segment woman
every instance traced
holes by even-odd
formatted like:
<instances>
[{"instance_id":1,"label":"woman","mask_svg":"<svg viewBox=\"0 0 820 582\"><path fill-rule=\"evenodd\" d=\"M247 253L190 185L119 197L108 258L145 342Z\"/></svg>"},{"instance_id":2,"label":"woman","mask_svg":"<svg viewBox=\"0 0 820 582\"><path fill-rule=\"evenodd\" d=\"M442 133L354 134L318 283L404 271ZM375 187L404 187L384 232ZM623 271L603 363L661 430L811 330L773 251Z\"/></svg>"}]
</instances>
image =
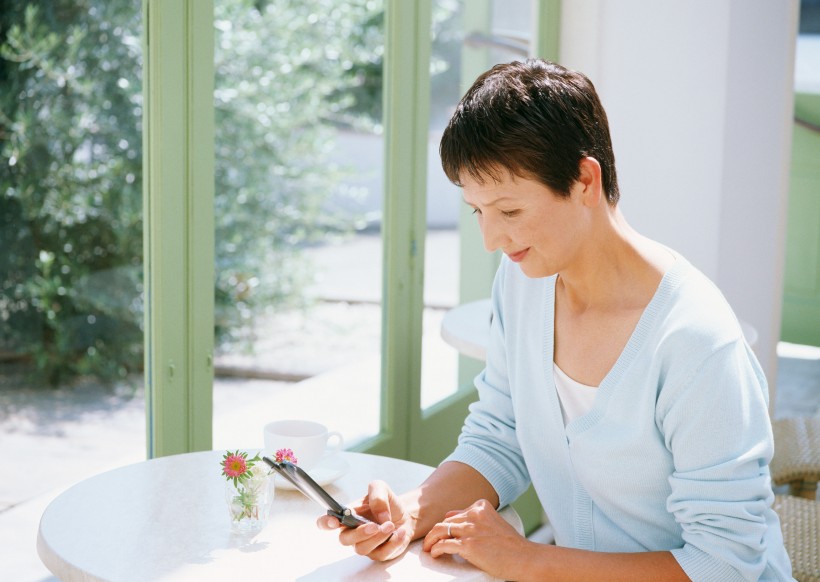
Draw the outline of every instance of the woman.
<instances>
[{"instance_id":1,"label":"woman","mask_svg":"<svg viewBox=\"0 0 820 582\"><path fill-rule=\"evenodd\" d=\"M480 400L471 407L456 449L418 489L396 496L384 483L374 482L357 510L377 523L340 532L340 542L379 561L401 555L411 540L424 537L424 549L436 556L456 553L492 575L510 580L790 580L790 565L775 512L768 468L773 449L765 378L727 302L713 284L679 254L629 228L617 205L619 194L607 118L592 84L581 74L541 60L499 65L481 76L462 99L440 142L443 167L477 217L487 250L505 253L493 285L493 316L486 368L476 379ZM532 482L556 535L556 546L536 544L517 534L495 511L518 497ZM338 528L334 519L319 518L319 527Z\"/></svg>"}]
</instances>

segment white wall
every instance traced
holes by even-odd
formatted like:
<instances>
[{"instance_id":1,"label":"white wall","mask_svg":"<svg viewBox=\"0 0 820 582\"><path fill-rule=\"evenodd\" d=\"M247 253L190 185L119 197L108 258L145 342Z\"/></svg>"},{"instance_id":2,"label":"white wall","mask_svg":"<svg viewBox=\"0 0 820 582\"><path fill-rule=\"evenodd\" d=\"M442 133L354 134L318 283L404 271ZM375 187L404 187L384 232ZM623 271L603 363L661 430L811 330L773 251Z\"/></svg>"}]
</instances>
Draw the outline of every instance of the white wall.
<instances>
[{"instance_id":1,"label":"white wall","mask_svg":"<svg viewBox=\"0 0 820 582\"><path fill-rule=\"evenodd\" d=\"M622 193L621 206L628 221L639 231L678 250L718 284L740 318L752 324L760 335L755 348L768 377L772 394L775 383L783 285L786 210L791 139L794 52L798 12L797 0L690 0L686 2L659 2L652 0L573 0L562 3L561 64L585 72L596 86L609 115Z\"/></svg>"}]
</instances>

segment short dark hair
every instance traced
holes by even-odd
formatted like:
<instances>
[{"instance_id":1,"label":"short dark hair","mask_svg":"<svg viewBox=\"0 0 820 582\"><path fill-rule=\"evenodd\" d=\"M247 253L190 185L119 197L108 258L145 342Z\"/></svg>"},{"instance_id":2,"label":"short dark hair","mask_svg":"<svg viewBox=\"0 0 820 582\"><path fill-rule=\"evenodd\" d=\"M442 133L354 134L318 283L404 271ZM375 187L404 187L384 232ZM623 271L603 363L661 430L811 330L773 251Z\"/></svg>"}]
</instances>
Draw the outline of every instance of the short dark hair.
<instances>
[{"instance_id":1,"label":"short dark hair","mask_svg":"<svg viewBox=\"0 0 820 582\"><path fill-rule=\"evenodd\" d=\"M443 169L453 183L460 186L460 172L466 172L481 183L487 177L498 180L503 171L542 182L561 196L569 196L570 188L580 175L580 161L587 156L595 158L601 166L603 187L608 203L615 205L619 197L614 156L606 113L591 81L583 74L541 59L529 59L523 62L499 64L481 75L460 101L442 136L440 151Z\"/></svg>"}]
</instances>

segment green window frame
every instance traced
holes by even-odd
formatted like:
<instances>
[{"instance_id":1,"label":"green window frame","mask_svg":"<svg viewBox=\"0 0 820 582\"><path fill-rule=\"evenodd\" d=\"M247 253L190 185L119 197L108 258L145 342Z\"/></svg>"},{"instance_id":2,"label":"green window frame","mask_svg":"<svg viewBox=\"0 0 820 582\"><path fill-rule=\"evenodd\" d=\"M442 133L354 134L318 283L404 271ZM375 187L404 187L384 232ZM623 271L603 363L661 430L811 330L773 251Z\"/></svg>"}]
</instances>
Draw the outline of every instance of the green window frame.
<instances>
[{"instance_id":1,"label":"green window frame","mask_svg":"<svg viewBox=\"0 0 820 582\"><path fill-rule=\"evenodd\" d=\"M214 305L212 290L214 278L214 61L213 0L143 0L144 34L144 183L146 327L146 403L149 458L212 448L213 333ZM426 461L411 433L424 433L428 420L421 411L421 352L429 90L430 26L432 0L385 0L386 19L385 77L385 170L381 433L357 448L380 454ZM498 259L484 252L476 225L465 213L460 220L462 301L488 296ZM561 0L537 0L534 18L534 54L557 59ZM470 26L489 27L489 0L470 0ZM457 394L447 418L464 414L463 404L473 396L466 387ZM464 77L473 78L483 69L483 63L468 61ZM467 385L475 370L464 363L461 383Z\"/></svg>"},{"instance_id":2,"label":"green window frame","mask_svg":"<svg viewBox=\"0 0 820 582\"><path fill-rule=\"evenodd\" d=\"M145 119L143 126L145 299L145 367L148 458L212 448L212 410L214 302L213 296L214 264L213 177L214 173L213 52L213 0L143 0L144 105Z\"/></svg>"}]
</instances>

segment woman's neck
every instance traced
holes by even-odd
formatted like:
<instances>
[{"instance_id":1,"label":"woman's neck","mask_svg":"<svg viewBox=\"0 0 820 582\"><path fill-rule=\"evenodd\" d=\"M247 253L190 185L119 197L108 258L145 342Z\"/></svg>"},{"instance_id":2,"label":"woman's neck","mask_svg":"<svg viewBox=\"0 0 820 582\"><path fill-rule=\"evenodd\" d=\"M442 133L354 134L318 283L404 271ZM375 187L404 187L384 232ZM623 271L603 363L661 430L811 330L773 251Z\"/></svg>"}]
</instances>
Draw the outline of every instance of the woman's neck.
<instances>
[{"instance_id":1,"label":"woman's neck","mask_svg":"<svg viewBox=\"0 0 820 582\"><path fill-rule=\"evenodd\" d=\"M626 221L619 208L606 208L606 213L598 216L599 223L588 230L587 238L569 268L559 273L556 291L561 295L566 307L573 312L580 313L593 309L600 310L642 309L652 298L664 274L675 261L675 256L668 248L637 233Z\"/></svg>"}]
</instances>

